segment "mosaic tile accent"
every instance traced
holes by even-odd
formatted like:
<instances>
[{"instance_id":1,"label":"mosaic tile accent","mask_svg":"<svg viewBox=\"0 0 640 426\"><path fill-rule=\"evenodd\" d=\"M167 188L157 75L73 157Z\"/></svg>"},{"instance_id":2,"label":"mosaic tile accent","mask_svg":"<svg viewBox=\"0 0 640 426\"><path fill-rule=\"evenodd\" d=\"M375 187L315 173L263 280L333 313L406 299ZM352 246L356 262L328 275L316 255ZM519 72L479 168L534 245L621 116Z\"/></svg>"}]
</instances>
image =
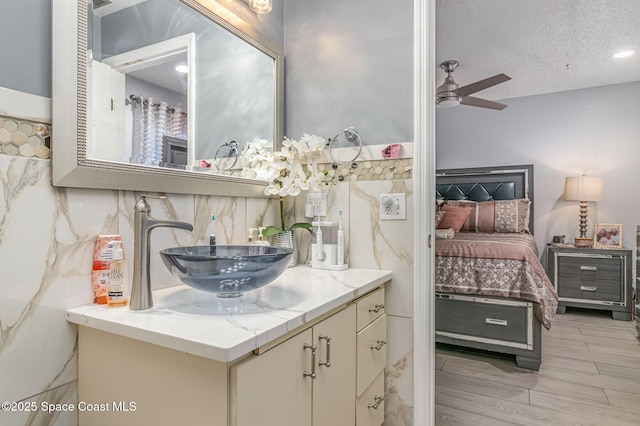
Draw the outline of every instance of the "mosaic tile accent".
<instances>
[{"instance_id":1,"label":"mosaic tile accent","mask_svg":"<svg viewBox=\"0 0 640 426\"><path fill-rule=\"evenodd\" d=\"M4 116L0 116L0 155L17 156L31 158L50 159L50 139L51 129L49 125Z\"/></svg>"},{"instance_id":2,"label":"mosaic tile accent","mask_svg":"<svg viewBox=\"0 0 640 426\"><path fill-rule=\"evenodd\" d=\"M408 158L402 159L374 160L361 161L348 164L338 164L328 163L318 164L319 171L325 172L328 177L335 178L340 182L345 181L349 182L361 181L384 180L403 180L412 178L412 169L413 159Z\"/></svg>"},{"instance_id":3,"label":"mosaic tile accent","mask_svg":"<svg viewBox=\"0 0 640 426\"><path fill-rule=\"evenodd\" d=\"M44 159L50 159L50 137L51 129L49 125L4 116L0 116L0 154L30 158L34 157ZM399 159L369 160L357 161L350 164L342 164L324 163L318 164L319 170L325 172L330 177L335 177L337 181L349 181L394 180L412 179L412 158L397 158Z\"/></svg>"}]
</instances>

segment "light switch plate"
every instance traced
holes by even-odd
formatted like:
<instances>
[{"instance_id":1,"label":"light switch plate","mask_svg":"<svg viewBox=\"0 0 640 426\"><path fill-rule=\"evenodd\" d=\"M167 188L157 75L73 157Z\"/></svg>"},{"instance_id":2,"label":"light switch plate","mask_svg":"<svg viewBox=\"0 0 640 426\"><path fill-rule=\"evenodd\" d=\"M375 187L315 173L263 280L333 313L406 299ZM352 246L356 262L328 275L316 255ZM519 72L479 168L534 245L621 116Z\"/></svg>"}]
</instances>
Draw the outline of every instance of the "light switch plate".
<instances>
[{"instance_id":1,"label":"light switch plate","mask_svg":"<svg viewBox=\"0 0 640 426\"><path fill-rule=\"evenodd\" d=\"M406 194L402 193L396 193L392 194L380 194L380 211L379 216L380 220L406 220Z\"/></svg>"}]
</instances>

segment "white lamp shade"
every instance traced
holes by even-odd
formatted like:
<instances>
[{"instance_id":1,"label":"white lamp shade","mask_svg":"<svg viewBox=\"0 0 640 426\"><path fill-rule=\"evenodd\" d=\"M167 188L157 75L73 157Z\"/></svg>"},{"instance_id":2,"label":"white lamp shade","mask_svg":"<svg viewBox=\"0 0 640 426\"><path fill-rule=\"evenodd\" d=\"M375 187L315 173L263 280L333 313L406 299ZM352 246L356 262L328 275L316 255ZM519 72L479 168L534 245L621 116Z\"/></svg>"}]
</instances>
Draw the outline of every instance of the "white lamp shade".
<instances>
[{"instance_id":1,"label":"white lamp shade","mask_svg":"<svg viewBox=\"0 0 640 426\"><path fill-rule=\"evenodd\" d=\"M564 199L578 201L601 201L603 197L603 180L601 177L581 176L571 176L565 178L564 195Z\"/></svg>"}]
</instances>

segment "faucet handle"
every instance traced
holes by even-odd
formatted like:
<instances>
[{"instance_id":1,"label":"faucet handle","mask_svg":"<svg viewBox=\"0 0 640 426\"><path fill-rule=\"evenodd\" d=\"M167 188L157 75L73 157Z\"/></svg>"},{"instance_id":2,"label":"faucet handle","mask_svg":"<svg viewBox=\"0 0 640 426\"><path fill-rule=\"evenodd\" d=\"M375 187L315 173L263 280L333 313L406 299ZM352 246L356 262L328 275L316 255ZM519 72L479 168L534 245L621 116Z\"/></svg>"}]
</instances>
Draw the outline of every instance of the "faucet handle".
<instances>
[{"instance_id":1,"label":"faucet handle","mask_svg":"<svg viewBox=\"0 0 640 426\"><path fill-rule=\"evenodd\" d=\"M141 194L140 197L136 203L135 208L136 211L146 212L150 212L150 206L147 201L146 199L148 198L159 199L166 199L166 196L162 195L161 196L146 194Z\"/></svg>"}]
</instances>

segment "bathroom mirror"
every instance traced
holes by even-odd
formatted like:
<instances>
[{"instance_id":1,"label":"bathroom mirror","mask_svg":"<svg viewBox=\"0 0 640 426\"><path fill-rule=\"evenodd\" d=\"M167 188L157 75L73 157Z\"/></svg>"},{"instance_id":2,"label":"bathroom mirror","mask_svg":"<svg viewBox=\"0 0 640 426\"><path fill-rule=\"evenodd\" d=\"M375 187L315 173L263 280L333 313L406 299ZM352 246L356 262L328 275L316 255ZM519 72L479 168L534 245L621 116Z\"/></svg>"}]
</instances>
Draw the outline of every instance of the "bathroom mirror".
<instances>
[{"instance_id":1,"label":"bathroom mirror","mask_svg":"<svg viewBox=\"0 0 640 426\"><path fill-rule=\"evenodd\" d=\"M53 184L57 186L203 194L257 196L263 194L264 182L244 178L215 165L214 157L236 154L246 142L256 137L278 142L282 139L283 117L283 50L214 0L53 0L53 91L52 156ZM236 141L240 149L235 151L225 149L231 141Z\"/></svg>"}]
</instances>

